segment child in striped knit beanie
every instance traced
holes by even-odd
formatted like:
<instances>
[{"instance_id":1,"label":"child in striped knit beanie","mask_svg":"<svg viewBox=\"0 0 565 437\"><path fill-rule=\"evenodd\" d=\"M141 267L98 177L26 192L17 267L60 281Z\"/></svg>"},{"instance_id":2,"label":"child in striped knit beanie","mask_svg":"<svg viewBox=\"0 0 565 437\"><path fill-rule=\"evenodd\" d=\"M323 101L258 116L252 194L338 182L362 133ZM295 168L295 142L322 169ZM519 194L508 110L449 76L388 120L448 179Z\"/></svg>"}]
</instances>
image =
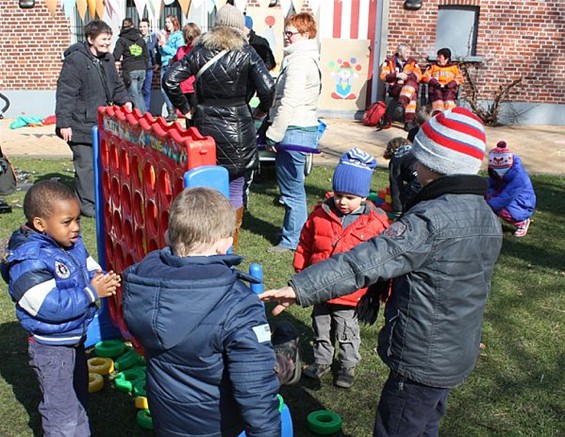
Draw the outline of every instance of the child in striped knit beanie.
<instances>
[{"instance_id":1,"label":"child in striped knit beanie","mask_svg":"<svg viewBox=\"0 0 565 437\"><path fill-rule=\"evenodd\" d=\"M491 278L502 243L501 224L485 200L487 181L478 174L485 153L486 139L483 122L466 108L457 107L438 114L423 125L415 138L412 149L417 161L417 176L423 187L407 206L402 216L381 234L342 253L310 266L292 277L286 287L260 294L262 301L278 301L272 313L276 315L294 302L304 306L314 305L349 294L362 287L369 287L369 292L360 300L359 309L369 302L376 308L379 298L373 292L378 281L392 279L392 289L384 311L384 326L379 334L377 352L390 371L381 393L375 421L374 435L414 435L438 435L450 390L463 382L473 370L479 353L482 320L491 287Z\"/></svg>"},{"instance_id":2,"label":"child in striped knit beanie","mask_svg":"<svg viewBox=\"0 0 565 437\"><path fill-rule=\"evenodd\" d=\"M533 213L536 202L536 196L530 179L519 157L506 148L506 141L500 141L494 149L490 151L488 171L489 175L489 186L486 200L496 214L508 223L516 227L514 236L521 237L526 236L530 223L530 218Z\"/></svg>"}]
</instances>

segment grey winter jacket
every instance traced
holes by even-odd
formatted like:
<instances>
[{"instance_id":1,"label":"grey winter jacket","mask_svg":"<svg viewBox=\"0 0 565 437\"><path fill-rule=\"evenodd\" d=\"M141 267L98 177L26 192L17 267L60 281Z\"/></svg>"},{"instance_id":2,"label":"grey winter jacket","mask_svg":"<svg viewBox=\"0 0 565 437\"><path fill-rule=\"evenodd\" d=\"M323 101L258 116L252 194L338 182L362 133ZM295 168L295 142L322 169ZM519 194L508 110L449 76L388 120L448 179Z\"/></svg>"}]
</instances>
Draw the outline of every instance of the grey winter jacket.
<instances>
[{"instance_id":1,"label":"grey winter jacket","mask_svg":"<svg viewBox=\"0 0 565 437\"><path fill-rule=\"evenodd\" d=\"M308 268L291 279L299 303L304 306L326 301L374 283L379 279L394 279L392 294L385 308L385 325L379 335L378 354L391 370L416 382L435 387L449 388L461 383L474 367L479 349L483 313L490 290L491 275L502 244L501 225L483 198L486 188L484 180L478 176L445 176L425 186L417 196L411 208L382 234L350 250Z\"/></svg>"},{"instance_id":2,"label":"grey winter jacket","mask_svg":"<svg viewBox=\"0 0 565 437\"><path fill-rule=\"evenodd\" d=\"M163 80L163 86L175 107L185 114L191 109L186 98L180 88L180 83L189 77L196 74L206 63L222 50L228 52L207 69L194 84L198 103L194 117L194 124L202 134L212 136L217 144L217 163L227 169L232 177L238 177L258 165L258 156L254 122L248 103L256 91L260 101L259 108L264 112L268 112L274 97L274 83L259 55L248 43L244 35L236 29L225 27L217 27L202 36L199 42L189 54L169 68Z\"/></svg>"},{"instance_id":3,"label":"grey winter jacket","mask_svg":"<svg viewBox=\"0 0 565 437\"><path fill-rule=\"evenodd\" d=\"M72 143L92 144L92 127L97 124L97 107L106 106L111 102L118 105L122 105L131 100L116 69L113 56L109 53L100 58L96 58L85 43L76 43L67 49L64 54L65 58L57 83L56 98L56 134L60 136L60 129L69 127L73 129ZM97 68L96 63L100 65L101 69Z\"/></svg>"}]
</instances>

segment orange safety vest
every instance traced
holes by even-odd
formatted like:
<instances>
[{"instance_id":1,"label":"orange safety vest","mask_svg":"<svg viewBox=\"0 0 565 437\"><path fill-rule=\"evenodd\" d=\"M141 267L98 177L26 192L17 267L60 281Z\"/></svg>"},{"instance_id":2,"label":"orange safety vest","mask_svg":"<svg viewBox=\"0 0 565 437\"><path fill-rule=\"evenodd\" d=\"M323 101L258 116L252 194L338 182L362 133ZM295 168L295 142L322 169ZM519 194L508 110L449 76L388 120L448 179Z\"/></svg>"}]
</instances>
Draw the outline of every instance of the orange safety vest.
<instances>
[{"instance_id":1,"label":"orange safety vest","mask_svg":"<svg viewBox=\"0 0 565 437\"><path fill-rule=\"evenodd\" d=\"M440 84L445 85L452 81L456 82L458 86L462 84L464 80L461 72L457 65L453 64L448 64L442 67L435 63L434 63L429 67L427 68L423 76L423 82L428 83L434 77Z\"/></svg>"}]
</instances>

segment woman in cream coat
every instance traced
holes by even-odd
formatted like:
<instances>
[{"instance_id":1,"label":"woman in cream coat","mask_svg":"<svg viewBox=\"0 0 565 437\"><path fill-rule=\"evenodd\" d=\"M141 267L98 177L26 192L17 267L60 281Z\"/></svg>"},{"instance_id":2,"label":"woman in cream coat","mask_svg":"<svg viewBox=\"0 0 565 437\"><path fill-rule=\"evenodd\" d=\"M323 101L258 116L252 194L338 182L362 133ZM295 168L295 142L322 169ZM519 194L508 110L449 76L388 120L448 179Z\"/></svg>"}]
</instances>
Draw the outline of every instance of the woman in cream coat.
<instances>
[{"instance_id":1,"label":"woman in cream coat","mask_svg":"<svg viewBox=\"0 0 565 437\"><path fill-rule=\"evenodd\" d=\"M296 147L313 148L316 144L318 124L316 111L321 88L321 77L318 44L316 40L317 30L315 20L310 13L299 13L286 19L284 33L285 47L281 70L276 86L275 102L269 113L271 124L266 133L267 147L276 153L276 168L277 180L285 209L285 213L280 243L267 251L273 253L281 253L296 249L302 228L307 218L307 208L304 184L304 168L307 154L301 151L296 151Z\"/></svg>"}]
</instances>

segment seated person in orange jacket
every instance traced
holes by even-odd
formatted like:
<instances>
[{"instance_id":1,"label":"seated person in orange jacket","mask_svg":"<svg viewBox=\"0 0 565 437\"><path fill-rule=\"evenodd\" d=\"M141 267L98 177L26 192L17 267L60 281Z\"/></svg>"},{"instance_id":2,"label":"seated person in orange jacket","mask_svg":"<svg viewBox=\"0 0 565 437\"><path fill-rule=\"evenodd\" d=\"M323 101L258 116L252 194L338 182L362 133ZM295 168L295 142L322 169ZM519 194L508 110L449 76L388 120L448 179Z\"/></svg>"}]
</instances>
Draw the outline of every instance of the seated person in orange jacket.
<instances>
[{"instance_id":1,"label":"seated person in orange jacket","mask_svg":"<svg viewBox=\"0 0 565 437\"><path fill-rule=\"evenodd\" d=\"M423 81L429 85L429 97L432 103L432 111L442 111L456 107L455 99L457 98L458 88L463 82L463 76L457 65L451 63L451 51L447 48L442 48L437 53L437 60L428 67L423 76Z\"/></svg>"},{"instance_id":2,"label":"seated person in orange jacket","mask_svg":"<svg viewBox=\"0 0 565 437\"><path fill-rule=\"evenodd\" d=\"M389 84L389 94L393 99L397 99L404 106L404 116L405 128L412 124L415 117L418 85L422 77L421 70L414 58L410 57L411 49L409 45L405 43L400 43L397 48L397 52L394 56L387 57L381 66L379 76L381 80Z\"/></svg>"}]
</instances>

